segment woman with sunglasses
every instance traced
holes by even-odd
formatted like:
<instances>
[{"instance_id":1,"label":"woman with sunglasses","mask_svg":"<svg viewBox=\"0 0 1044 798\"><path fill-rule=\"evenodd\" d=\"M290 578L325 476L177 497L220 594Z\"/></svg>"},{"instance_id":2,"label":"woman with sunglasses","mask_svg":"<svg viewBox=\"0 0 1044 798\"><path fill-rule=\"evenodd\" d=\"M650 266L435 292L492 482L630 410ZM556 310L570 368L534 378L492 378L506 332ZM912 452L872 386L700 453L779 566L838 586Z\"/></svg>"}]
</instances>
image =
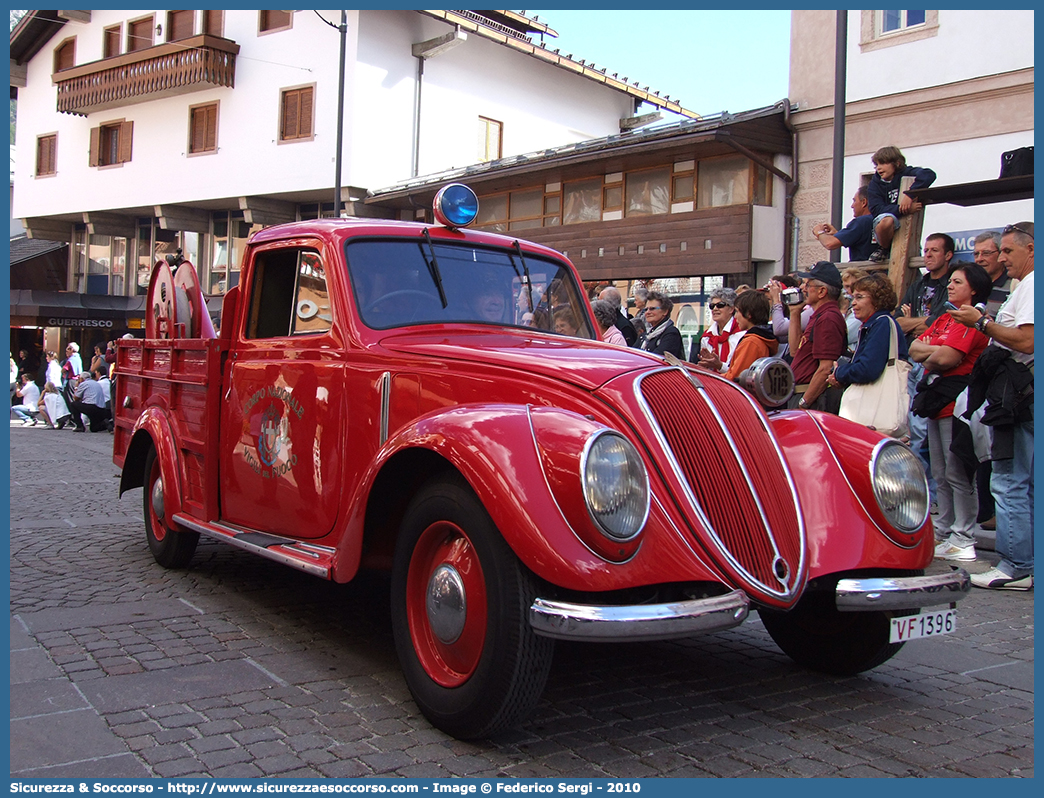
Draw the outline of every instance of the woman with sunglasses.
<instances>
[{"instance_id":1,"label":"woman with sunglasses","mask_svg":"<svg viewBox=\"0 0 1044 798\"><path fill-rule=\"evenodd\" d=\"M741 373L760 358L774 356L778 350L778 342L769 324L770 312L770 304L767 296L763 291L748 290L739 295L736 300L734 320L743 333L732 356L730 363L723 376L735 382ZM710 350L704 350L701 354L699 366L709 370L721 373L721 362Z\"/></svg>"},{"instance_id":2,"label":"woman with sunglasses","mask_svg":"<svg viewBox=\"0 0 1044 798\"><path fill-rule=\"evenodd\" d=\"M694 339L691 347L689 357L690 362L699 364L704 351L713 355L720 364L719 373L727 371L732 355L745 331L740 328L735 318L736 291L730 288L717 288L710 291L708 307L710 308L712 323L697 343Z\"/></svg>"}]
</instances>

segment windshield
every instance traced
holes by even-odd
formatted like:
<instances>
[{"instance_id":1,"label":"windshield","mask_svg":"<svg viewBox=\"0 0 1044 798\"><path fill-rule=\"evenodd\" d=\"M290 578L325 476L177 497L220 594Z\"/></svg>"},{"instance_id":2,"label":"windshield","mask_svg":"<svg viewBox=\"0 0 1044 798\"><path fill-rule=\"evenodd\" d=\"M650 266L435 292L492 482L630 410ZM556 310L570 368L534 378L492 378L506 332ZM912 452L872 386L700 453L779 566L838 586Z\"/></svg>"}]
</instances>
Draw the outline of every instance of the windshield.
<instances>
[{"instance_id":1,"label":"windshield","mask_svg":"<svg viewBox=\"0 0 1044 798\"><path fill-rule=\"evenodd\" d=\"M422 239L355 239L346 244L346 259L360 316L366 325L375 329L388 329L407 325L458 322L527 327L586 338L594 338L585 307L569 270L562 264L541 257L472 245L429 241Z\"/></svg>"}]
</instances>

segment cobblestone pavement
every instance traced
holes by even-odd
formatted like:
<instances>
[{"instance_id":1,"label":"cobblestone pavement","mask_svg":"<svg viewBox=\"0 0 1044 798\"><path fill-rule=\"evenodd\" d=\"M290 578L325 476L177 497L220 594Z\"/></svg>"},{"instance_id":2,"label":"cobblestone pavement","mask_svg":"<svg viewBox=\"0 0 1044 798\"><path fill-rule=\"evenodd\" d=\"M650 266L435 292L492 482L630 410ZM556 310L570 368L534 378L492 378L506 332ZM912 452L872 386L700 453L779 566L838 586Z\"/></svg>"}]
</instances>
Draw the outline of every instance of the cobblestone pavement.
<instances>
[{"instance_id":1,"label":"cobblestone pavement","mask_svg":"<svg viewBox=\"0 0 1044 798\"><path fill-rule=\"evenodd\" d=\"M560 644L545 694L533 716L519 728L486 742L461 743L432 728L414 706L397 665L389 625L386 581L373 576L345 586L331 584L204 539L189 570L168 572L155 564L144 540L139 489L117 500L118 470L111 463L111 436L11 425L11 775L49 777L356 777L446 777L955 776L1033 776L1033 594L976 591L961 603L959 630L948 637L913 642L875 671L853 678L831 678L801 670L775 647L755 614L739 629L677 643L590 645ZM985 570L997 557L986 551L969 570Z\"/></svg>"}]
</instances>

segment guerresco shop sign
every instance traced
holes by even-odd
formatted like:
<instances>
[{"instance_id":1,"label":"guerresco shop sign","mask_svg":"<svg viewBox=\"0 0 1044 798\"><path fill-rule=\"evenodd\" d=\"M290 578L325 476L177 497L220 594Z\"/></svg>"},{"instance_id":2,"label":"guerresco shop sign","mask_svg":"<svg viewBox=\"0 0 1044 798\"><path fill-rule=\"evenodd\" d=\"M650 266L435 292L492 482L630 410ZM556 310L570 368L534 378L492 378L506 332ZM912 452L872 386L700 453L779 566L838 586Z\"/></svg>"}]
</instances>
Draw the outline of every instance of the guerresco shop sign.
<instances>
[{"instance_id":1,"label":"guerresco shop sign","mask_svg":"<svg viewBox=\"0 0 1044 798\"><path fill-rule=\"evenodd\" d=\"M111 328L115 325L112 320L90 319L75 319L55 317L50 317L47 322L48 326L59 327L80 327L103 328Z\"/></svg>"}]
</instances>

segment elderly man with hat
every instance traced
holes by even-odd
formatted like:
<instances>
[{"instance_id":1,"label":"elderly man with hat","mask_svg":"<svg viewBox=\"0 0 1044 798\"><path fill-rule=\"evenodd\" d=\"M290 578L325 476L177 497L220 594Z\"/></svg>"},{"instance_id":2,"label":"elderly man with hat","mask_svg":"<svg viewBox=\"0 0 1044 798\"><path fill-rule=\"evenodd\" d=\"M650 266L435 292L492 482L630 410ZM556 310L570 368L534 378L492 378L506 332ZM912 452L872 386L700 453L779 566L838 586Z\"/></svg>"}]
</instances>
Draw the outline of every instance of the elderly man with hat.
<instances>
[{"instance_id":1,"label":"elderly man with hat","mask_svg":"<svg viewBox=\"0 0 1044 798\"><path fill-rule=\"evenodd\" d=\"M814 310L804 331L799 320L804 305L800 303L788 307L791 320L788 334L790 350L793 354L792 366L796 387L789 406L793 408L822 410L837 413L840 401L840 390L827 388L827 380L837 360L847 349L847 326L838 305L842 289L842 278L836 266L829 261L819 261L810 270L794 274L802 280L801 288L806 304Z\"/></svg>"}]
</instances>

